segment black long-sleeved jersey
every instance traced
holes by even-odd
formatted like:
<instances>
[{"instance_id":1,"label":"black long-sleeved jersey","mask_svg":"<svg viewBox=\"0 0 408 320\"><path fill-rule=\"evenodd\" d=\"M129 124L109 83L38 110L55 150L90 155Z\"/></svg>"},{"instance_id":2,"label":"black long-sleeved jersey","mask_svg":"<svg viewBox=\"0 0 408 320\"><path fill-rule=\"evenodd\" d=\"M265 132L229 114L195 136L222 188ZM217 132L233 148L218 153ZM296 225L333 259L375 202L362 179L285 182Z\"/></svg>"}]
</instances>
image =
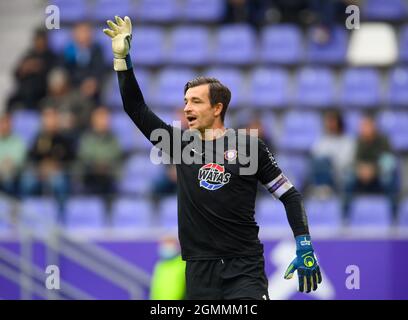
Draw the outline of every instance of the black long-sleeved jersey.
<instances>
[{"instance_id":1,"label":"black long-sleeved jersey","mask_svg":"<svg viewBox=\"0 0 408 320\"><path fill-rule=\"evenodd\" d=\"M309 233L307 220L300 195L283 174L267 147L260 139L247 135L243 139L233 130L227 130L227 134L212 141L202 141L200 146L194 147L187 141L174 141L175 137L181 137L173 132L180 129L165 123L152 112L147 106L132 69L118 72L119 85L125 111L141 131L154 144L158 143L151 138L151 133L156 129L163 129L172 137L170 146L163 150L173 157L177 144L182 151L186 150L194 157L198 157L201 163L188 164L183 162L177 163L178 207L178 230L183 260L213 259L248 256L263 254L263 247L258 236L259 228L255 220L255 204L258 181L265 185L271 193L282 201L285 207L289 223L295 236ZM243 175L240 170L250 167L252 161L256 161L257 170L250 174ZM231 149L228 140L236 137L236 145ZM218 143L224 146L222 153L214 146ZM251 154L251 142L256 144L256 152ZM248 158L249 162L245 164L236 159ZM222 163L216 161L222 158Z\"/></svg>"}]
</instances>

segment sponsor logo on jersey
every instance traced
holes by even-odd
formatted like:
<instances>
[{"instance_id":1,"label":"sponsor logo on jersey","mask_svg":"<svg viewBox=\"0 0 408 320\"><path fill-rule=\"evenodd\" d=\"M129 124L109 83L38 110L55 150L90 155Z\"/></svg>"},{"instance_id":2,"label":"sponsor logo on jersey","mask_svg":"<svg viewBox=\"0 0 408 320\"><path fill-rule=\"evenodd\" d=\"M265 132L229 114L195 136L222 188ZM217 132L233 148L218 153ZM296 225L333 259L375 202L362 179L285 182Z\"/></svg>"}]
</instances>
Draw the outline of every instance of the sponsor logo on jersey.
<instances>
[{"instance_id":1,"label":"sponsor logo on jersey","mask_svg":"<svg viewBox=\"0 0 408 320\"><path fill-rule=\"evenodd\" d=\"M198 175L198 179L200 182L200 187L207 189L212 191L217 190L224 186L225 184L229 183L231 174L225 172L225 167L216 163L209 163L202 166L199 170Z\"/></svg>"},{"instance_id":2,"label":"sponsor logo on jersey","mask_svg":"<svg viewBox=\"0 0 408 320\"><path fill-rule=\"evenodd\" d=\"M224 154L224 158L228 161L232 161L236 159L237 157L237 150L226 150Z\"/></svg>"}]
</instances>

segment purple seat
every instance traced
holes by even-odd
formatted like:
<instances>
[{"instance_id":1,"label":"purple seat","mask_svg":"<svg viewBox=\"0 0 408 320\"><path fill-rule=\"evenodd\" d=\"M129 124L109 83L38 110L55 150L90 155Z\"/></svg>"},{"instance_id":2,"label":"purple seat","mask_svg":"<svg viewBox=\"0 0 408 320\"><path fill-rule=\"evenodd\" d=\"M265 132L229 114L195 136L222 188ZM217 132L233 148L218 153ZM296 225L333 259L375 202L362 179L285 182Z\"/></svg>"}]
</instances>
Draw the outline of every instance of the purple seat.
<instances>
[{"instance_id":1,"label":"purple seat","mask_svg":"<svg viewBox=\"0 0 408 320\"><path fill-rule=\"evenodd\" d=\"M170 49L168 55L168 61L171 63L178 64L191 65L193 66L207 64L209 60L210 37L208 29L206 27L198 26L185 26L175 27L170 36Z\"/></svg>"},{"instance_id":2,"label":"purple seat","mask_svg":"<svg viewBox=\"0 0 408 320\"><path fill-rule=\"evenodd\" d=\"M163 108L172 108L174 109L182 107L184 104L183 100L184 98L184 94L183 90L186 83L196 77L196 75L194 71L190 69L184 68L179 69L175 68L166 68L161 70L157 76L156 92L161 94L157 94L152 97L152 100L155 106Z\"/></svg>"},{"instance_id":3,"label":"purple seat","mask_svg":"<svg viewBox=\"0 0 408 320\"><path fill-rule=\"evenodd\" d=\"M336 104L336 93L335 78L331 70L326 68L315 68L307 67L301 69L297 75L297 89L295 95L295 104L300 107L321 108L327 107Z\"/></svg>"},{"instance_id":4,"label":"purple seat","mask_svg":"<svg viewBox=\"0 0 408 320\"><path fill-rule=\"evenodd\" d=\"M394 150L399 151L408 151L408 113L401 111L383 111L378 114L377 122L378 122L379 129L387 135Z\"/></svg>"},{"instance_id":5,"label":"purple seat","mask_svg":"<svg viewBox=\"0 0 408 320\"><path fill-rule=\"evenodd\" d=\"M133 63L137 65L148 66L155 66L160 65L164 62L165 54L164 47L166 35L163 29L159 27L155 26L139 26L141 27L134 28L132 32L132 45L130 50L130 54L132 58Z\"/></svg>"},{"instance_id":6,"label":"purple seat","mask_svg":"<svg viewBox=\"0 0 408 320\"><path fill-rule=\"evenodd\" d=\"M53 0L48 3L51 5L55 5L59 8L60 18L61 23L72 23L79 22L85 20L89 17L89 12L90 12L88 4L86 0ZM51 34L52 33L58 30L52 30Z\"/></svg>"},{"instance_id":7,"label":"purple seat","mask_svg":"<svg viewBox=\"0 0 408 320\"><path fill-rule=\"evenodd\" d=\"M236 24L234 25L226 25L218 28L215 37L215 42L213 58L216 63L225 64L243 65L252 63L255 61L257 50L256 35L254 30L248 24Z\"/></svg>"},{"instance_id":8,"label":"purple seat","mask_svg":"<svg viewBox=\"0 0 408 320\"><path fill-rule=\"evenodd\" d=\"M72 38L72 30L68 27L63 27L65 28L55 29L51 30L53 31L48 32L48 39L49 45L52 50L57 53L62 53L64 50L67 44ZM107 41L111 44L110 40Z\"/></svg>"},{"instance_id":9,"label":"purple seat","mask_svg":"<svg viewBox=\"0 0 408 320\"><path fill-rule=\"evenodd\" d=\"M40 115L34 111L18 110L13 113L12 118L12 123L13 133L21 137L26 144L28 148L34 143L34 140L39 132L41 124Z\"/></svg>"},{"instance_id":10,"label":"purple seat","mask_svg":"<svg viewBox=\"0 0 408 320\"><path fill-rule=\"evenodd\" d=\"M177 227L178 220L177 211L177 197L175 196L169 196L171 197L167 197L161 201L159 206L160 218L160 222L161 226L166 227Z\"/></svg>"},{"instance_id":11,"label":"purple seat","mask_svg":"<svg viewBox=\"0 0 408 320\"><path fill-rule=\"evenodd\" d=\"M255 218L259 226L264 227L287 227L289 226L284 206L280 201L268 196L261 198L256 205L255 213Z\"/></svg>"},{"instance_id":12,"label":"purple seat","mask_svg":"<svg viewBox=\"0 0 408 320\"><path fill-rule=\"evenodd\" d=\"M66 227L71 230L86 229L97 229L101 228L105 226L105 218L106 210L105 205L102 199L98 197L92 197L79 196L70 199L67 201L65 213L66 217L65 222Z\"/></svg>"},{"instance_id":13,"label":"purple seat","mask_svg":"<svg viewBox=\"0 0 408 320\"><path fill-rule=\"evenodd\" d=\"M286 176L298 190L303 190L305 185L308 174L308 161L306 157L301 155L280 153L276 155L275 159L276 158L278 165Z\"/></svg>"},{"instance_id":14,"label":"purple seat","mask_svg":"<svg viewBox=\"0 0 408 320\"><path fill-rule=\"evenodd\" d=\"M331 32L331 36L330 40L326 43L322 44L316 43L312 38L313 28L309 30L307 37L307 49L306 56L308 62L322 64L320 63L329 64L341 64L345 62L348 40L348 36L346 30L342 27L335 27Z\"/></svg>"},{"instance_id":15,"label":"purple seat","mask_svg":"<svg viewBox=\"0 0 408 320\"><path fill-rule=\"evenodd\" d=\"M408 227L408 198L404 198L406 199L402 200L399 206L398 214L398 218L399 226L402 227Z\"/></svg>"},{"instance_id":16,"label":"purple seat","mask_svg":"<svg viewBox=\"0 0 408 320\"><path fill-rule=\"evenodd\" d=\"M118 199L113 203L112 210L112 226L115 228L125 229L128 228L132 228L149 227L151 224L151 220L152 210L150 202L143 199L126 198L124 197Z\"/></svg>"},{"instance_id":17,"label":"purple seat","mask_svg":"<svg viewBox=\"0 0 408 320\"><path fill-rule=\"evenodd\" d=\"M275 68L274 69L261 67L252 71L249 77L250 88L249 93L249 99L254 107L263 108L273 108L284 107L288 105L290 101L289 87L290 81L288 73L285 69Z\"/></svg>"},{"instance_id":18,"label":"purple seat","mask_svg":"<svg viewBox=\"0 0 408 320\"><path fill-rule=\"evenodd\" d=\"M399 39L399 60L402 62L408 62L408 25L403 25L405 26L401 27Z\"/></svg>"},{"instance_id":19,"label":"purple seat","mask_svg":"<svg viewBox=\"0 0 408 320\"><path fill-rule=\"evenodd\" d=\"M391 222L391 210L389 201L386 197L382 196L361 196L353 200L350 210L350 226L355 227L374 227L385 228L390 226Z\"/></svg>"},{"instance_id":20,"label":"purple seat","mask_svg":"<svg viewBox=\"0 0 408 320\"><path fill-rule=\"evenodd\" d=\"M390 71L389 75L387 96L386 97L387 101L391 106L402 107L408 107L408 68L399 67ZM408 37L407 40L408 42Z\"/></svg>"},{"instance_id":21,"label":"purple seat","mask_svg":"<svg viewBox=\"0 0 408 320\"><path fill-rule=\"evenodd\" d=\"M223 1L217 0L186 0L181 9L182 11L183 20L187 21L202 22L214 22L219 21L223 17L225 6Z\"/></svg>"},{"instance_id":22,"label":"purple seat","mask_svg":"<svg viewBox=\"0 0 408 320\"><path fill-rule=\"evenodd\" d=\"M342 226L342 215L341 204L338 198L334 197L322 200L313 198L307 199L305 203L305 207L307 214L309 223L311 227L326 227L335 229Z\"/></svg>"},{"instance_id":23,"label":"purple seat","mask_svg":"<svg viewBox=\"0 0 408 320\"><path fill-rule=\"evenodd\" d=\"M21 207L21 222L24 227L28 228L32 231L36 233L40 233L49 231L53 227L55 226L58 220L58 207L56 202L54 198L40 197L31 197L23 200Z\"/></svg>"},{"instance_id":24,"label":"purple seat","mask_svg":"<svg viewBox=\"0 0 408 320\"><path fill-rule=\"evenodd\" d=\"M246 88L245 88L243 72L241 70L232 68L221 68L223 67L218 68L214 67L209 69L205 71L205 75L207 76L216 78L222 82L226 86L230 89L231 93L231 99L230 106L243 106L247 103L246 94Z\"/></svg>"},{"instance_id":25,"label":"purple seat","mask_svg":"<svg viewBox=\"0 0 408 320\"><path fill-rule=\"evenodd\" d=\"M297 26L282 24L283 25L267 26L261 32L261 60L265 63L290 64L295 64L301 62L303 59L302 54L303 50L302 45L302 36L301 32Z\"/></svg>"},{"instance_id":26,"label":"purple seat","mask_svg":"<svg viewBox=\"0 0 408 320\"><path fill-rule=\"evenodd\" d=\"M135 14L138 21L148 22L165 23L175 22L180 16L181 7L177 0L140 0L136 8Z\"/></svg>"},{"instance_id":27,"label":"purple seat","mask_svg":"<svg viewBox=\"0 0 408 320\"><path fill-rule=\"evenodd\" d=\"M353 108L357 107L360 108L368 108L378 106L381 102L381 94L380 77L378 71L374 69L364 68L349 68L344 73L342 78L341 93L340 101L343 106Z\"/></svg>"},{"instance_id":28,"label":"purple seat","mask_svg":"<svg viewBox=\"0 0 408 320\"><path fill-rule=\"evenodd\" d=\"M363 18L371 20L402 20L407 18L408 10L406 1L402 0L365 0L362 10Z\"/></svg>"},{"instance_id":29,"label":"purple seat","mask_svg":"<svg viewBox=\"0 0 408 320\"><path fill-rule=\"evenodd\" d=\"M304 152L309 151L312 146L320 135L321 133L321 119L319 114L313 112L297 111L290 111L283 116L283 127L280 140L277 141L281 149L287 151L297 151Z\"/></svg>"},{"instance_id":30,"label":"purple seat","mask_svg":"<svg viewBox=\"0 0 408 320\"><path fill-rule=\"evenodd\" d=\"M122 17L129 15L132 11L131 0L123 0L119 1L115 0L97 0L93 2L92 10L89 12L92 20L100 22L104 22L109 19L113 21L115 15Z\"/></svg>"}]
</instances>

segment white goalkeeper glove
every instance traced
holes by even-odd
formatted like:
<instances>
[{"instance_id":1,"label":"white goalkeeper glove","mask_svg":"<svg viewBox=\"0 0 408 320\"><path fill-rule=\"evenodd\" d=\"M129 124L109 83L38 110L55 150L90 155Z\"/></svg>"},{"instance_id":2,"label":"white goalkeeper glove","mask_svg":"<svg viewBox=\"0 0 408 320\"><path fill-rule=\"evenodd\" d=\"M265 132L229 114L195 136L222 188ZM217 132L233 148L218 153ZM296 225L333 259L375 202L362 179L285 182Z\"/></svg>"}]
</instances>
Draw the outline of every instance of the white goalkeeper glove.
<instances>
[{"instance_id":1,"label":"white goalkeeper glove","mask_svg":"<svg viewBox=\"0 0 408 320\"><path fill-rule=\"evenodd\" d=\"M132 65L129 54L131 38L132 38L132 26L130 18L127 16L123 19L118 16L115 16L116 24L110 20L106 21L110 29L103 29L103 32L107 35L112 39L112 47L114 58L114 71L124 71L132 68Z\"/></svg>"}]
</instances>

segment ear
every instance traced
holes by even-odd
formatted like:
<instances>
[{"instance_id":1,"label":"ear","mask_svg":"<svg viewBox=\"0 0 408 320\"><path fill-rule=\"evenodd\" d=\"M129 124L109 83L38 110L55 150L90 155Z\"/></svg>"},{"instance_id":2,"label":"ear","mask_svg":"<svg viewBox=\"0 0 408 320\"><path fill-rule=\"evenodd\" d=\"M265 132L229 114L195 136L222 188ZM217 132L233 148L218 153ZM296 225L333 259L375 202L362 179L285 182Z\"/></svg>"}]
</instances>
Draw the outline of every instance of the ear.
<instances>
[{"instance_id":1,"label":"ear","mask_svg":"<svg viewBox=\"0 0 408 320\"><path fill-rule=\"evenodd\" d=\"M214 105L214 116L220 116L223 109L223 105L222 103L218 103Z\"/></svg>"}]
</instances>

